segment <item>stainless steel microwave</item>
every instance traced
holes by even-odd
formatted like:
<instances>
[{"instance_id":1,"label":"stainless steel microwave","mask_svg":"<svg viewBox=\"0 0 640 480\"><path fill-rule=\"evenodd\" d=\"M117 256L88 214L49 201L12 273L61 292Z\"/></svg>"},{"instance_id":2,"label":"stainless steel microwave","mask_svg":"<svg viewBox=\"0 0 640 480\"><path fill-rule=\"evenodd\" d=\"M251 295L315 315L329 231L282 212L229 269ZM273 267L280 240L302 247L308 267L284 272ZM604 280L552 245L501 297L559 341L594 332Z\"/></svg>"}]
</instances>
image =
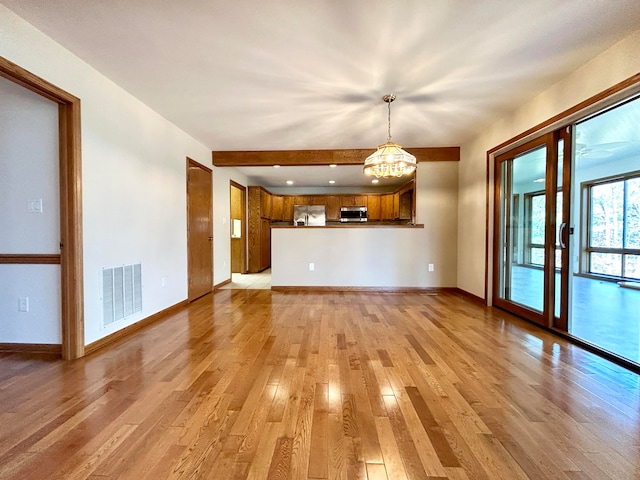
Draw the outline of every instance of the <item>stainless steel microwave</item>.
<instances>
[{"instance_id":1,"label":"stainless steel microwave","mask_svg":"<svg viewBox=\"0 0 640 480\"><path fill-rule=\"evenodd\" d=\"M367 207L363 206L347 206L345 207L341 207L340 216L340 222L367 222Z\"/></svg>"}]
</instances>

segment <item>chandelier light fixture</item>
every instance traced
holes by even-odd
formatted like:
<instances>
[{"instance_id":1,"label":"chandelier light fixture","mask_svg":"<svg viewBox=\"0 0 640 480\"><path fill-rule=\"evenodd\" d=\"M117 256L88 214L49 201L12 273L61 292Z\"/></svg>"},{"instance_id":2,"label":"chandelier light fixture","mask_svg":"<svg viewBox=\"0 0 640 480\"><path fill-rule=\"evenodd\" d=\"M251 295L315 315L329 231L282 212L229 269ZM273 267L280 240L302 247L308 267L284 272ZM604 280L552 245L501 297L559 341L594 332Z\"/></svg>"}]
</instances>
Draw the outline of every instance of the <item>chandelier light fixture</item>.
<instances>
[{"instance_id":1,"label":"chandelier light fixture","mask_svg":"<svg viewBox=\"0 0 640 480\"><path fill-rule=\"evenodd\" d=\"M386 143L379 146L376 151L366 158L364 166L364 173L367 175L373 175L378 178L395 177L400 177L406 174L410 174L414 172L417 166L416 157L402 149L400 145L396 144L391 141L391 111L390 106L396 97L394 94L386 94L381 99L388 104L388 137Z\"/></svg>"}]
</instances>

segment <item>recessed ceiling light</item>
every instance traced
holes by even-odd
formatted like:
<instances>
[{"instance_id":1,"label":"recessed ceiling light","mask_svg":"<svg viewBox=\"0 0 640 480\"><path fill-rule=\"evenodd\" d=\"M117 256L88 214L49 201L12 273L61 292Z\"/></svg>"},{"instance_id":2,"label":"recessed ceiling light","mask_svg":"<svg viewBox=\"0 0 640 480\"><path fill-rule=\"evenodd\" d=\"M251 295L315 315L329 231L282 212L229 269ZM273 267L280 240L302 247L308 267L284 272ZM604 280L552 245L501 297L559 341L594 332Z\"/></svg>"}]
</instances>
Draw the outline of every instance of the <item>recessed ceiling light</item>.
<instances>
[{"instance_id":1,"label":"recessed ceiling light","mask_svg":"<svg viewBox=\"0 0 640 480\"><path fill-rule=\"evenodd\" d=\"M371 182L371 183L376 184L380 181L377 179L373 179Z\"/></svg>"},{"instance_id":2,"label":"recessed ceiling light","mask_svg":"<svg viewBox=\"0 0 640 480\"><path fill-rule=\"evenodd\" d=\"M292 180L288 180L287 179L286 184L291 185L294 183Z\"/></svg>"},{"instance_id":3,"label":"recessed ceiling light","mask_svg":"<svg viewBox=\"0 0 640 480\"><path fill-rule=\"evenodd\" d=\"M329 184L335 184L335 180L329 180Z\"/></svg>"},{"instance_id":4,"label":"recessed ceiling light","mask_svg":"<svg viewBox=\"0 0 640 480\"><path fill-rule=\"evenodd\" d=\"M539 178L532 181L535 183L543 183L545 182L545 178Z\"/></svg>"},{"instance_id":5,"label":"recessed ceiling light","mask_svg":"<svg viewBox=\"0 0 640 480\"><path fill-rule=\"evenodd\" d=\"M280 165L276 165L278 164L274 165L273 164L273 168L280 168Z\"/></svg>"},{"instance_id":6,"label":"recessed ceiling light","mask_svg":"<svg viewBox=\"0 0 640 480\"><path fill-rule=\"evenodd\" d=\"M329 167L331 168L335 168L338 166L335 164L330 164Z\"/></svg>"}]
</instances>

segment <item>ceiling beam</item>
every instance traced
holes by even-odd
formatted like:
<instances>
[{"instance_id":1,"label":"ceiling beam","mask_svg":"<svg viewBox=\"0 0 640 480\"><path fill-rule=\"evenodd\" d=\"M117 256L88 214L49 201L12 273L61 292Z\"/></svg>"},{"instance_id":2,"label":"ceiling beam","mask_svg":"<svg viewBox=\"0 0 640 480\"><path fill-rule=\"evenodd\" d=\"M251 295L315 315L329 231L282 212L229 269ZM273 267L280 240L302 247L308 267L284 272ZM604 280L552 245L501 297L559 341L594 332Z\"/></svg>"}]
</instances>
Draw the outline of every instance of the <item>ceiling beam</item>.
<instances>
[{"instance_id":1,"label":"ceiling beam","mask_svg":"<svg viewBox=\"0 0 640 480\"><path fill-rule=\"evenodd\" d=\"M270 166L274 165L291 166L318 165L357 165L364 164L364 160L375 150L372 149L343 149L339 150L307 150L253 151L212 151L213 165L218 167L227 166ZM460 161L460 147L434 147L432 148L404 148L410 153L416 156L417 162L450 161Z\"/></svg>"}]
</instances>

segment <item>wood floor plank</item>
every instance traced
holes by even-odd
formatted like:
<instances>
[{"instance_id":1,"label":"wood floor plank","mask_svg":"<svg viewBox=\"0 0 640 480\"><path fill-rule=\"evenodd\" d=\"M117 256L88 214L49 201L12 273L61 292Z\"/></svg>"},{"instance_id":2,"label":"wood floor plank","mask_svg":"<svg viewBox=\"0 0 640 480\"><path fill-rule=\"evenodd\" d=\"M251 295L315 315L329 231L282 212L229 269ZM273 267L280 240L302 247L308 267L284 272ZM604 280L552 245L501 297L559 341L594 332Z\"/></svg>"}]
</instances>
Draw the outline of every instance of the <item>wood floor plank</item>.
<instances>
[{"instance_id":1,"label":"wood floor plank","mask_svg":"<svg viewBox=\"0 0 640 480\"><path fill-rule=\"evenodd\" d=\"M492 480L496 479L599 480L637 478L640 474L640 383L637 376L505 312L484 307L455 293L285 292L222 289L191 304L169 316L80 360L66 362L42 355L0 354L0 477L4 480L185 478L211 479L373 479Z\"/></svg>"}]
</instances>

